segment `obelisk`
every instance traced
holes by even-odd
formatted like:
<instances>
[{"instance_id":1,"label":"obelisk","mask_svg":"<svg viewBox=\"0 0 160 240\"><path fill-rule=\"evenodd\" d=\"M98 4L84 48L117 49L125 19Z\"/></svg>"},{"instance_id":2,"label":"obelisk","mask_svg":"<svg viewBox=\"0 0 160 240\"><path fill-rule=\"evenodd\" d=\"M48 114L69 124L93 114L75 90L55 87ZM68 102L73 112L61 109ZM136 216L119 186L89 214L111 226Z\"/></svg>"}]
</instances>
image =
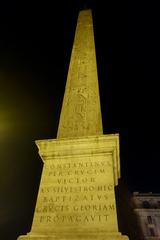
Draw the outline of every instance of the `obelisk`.
<instances>
[{"instance_id":1,"label":"obelisk","mask_svg":"<svg viewBox=\"0 0 160 240\"><path fill-rule=\"evenodd\" d=\"M123 236L118 230L115 196L114 190L114 186L118 184L118 179L120 175L119 144L119 134L103 135L97 72L92 17L90 10L80 11L77 25L67 80L58 130L57 139L43 140L36 141L40 155L44 163L37 201L33 220L31 232L24 236L21 236L17 239L38 240L51 240L56 239L60 240L64 239L83 240L89 239L110 240L127 240L128 236Z\"/></svg>"}]
</instances>

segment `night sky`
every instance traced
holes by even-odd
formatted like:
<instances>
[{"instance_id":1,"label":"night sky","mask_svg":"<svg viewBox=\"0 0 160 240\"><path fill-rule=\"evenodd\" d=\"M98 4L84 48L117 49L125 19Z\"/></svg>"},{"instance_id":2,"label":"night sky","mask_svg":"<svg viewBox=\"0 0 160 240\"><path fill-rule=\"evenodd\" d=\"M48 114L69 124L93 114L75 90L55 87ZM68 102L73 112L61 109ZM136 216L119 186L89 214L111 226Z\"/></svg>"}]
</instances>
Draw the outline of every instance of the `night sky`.
<instances>
[{"instance_id":1,"label":"night sky","mask_svg":"<svg viewBox=\"0 0 160 240\"><path fill-rule=\"evenodd\" d=\"M77 0L49 2L41 1L6 1L1 2L0 11L0 240L15 240L18 235L24 234L30 230L42 167L42 162L40 158L34 141L40 139L56 138L57 129L71 52L78 13L84 6L84 1ZM134 191L147 192L160 192L159 167L159 132L160 126L158 117L159 113L159 88L158 84L160 77L159 66L160 62L159 39L159 9L153 1L134 0L130 1L95 1L86 1L88 7L92 8L93 15L97 61L104 133L120 133L121 165L122 183L130 194Z\"/></svg>"}]
</instances>

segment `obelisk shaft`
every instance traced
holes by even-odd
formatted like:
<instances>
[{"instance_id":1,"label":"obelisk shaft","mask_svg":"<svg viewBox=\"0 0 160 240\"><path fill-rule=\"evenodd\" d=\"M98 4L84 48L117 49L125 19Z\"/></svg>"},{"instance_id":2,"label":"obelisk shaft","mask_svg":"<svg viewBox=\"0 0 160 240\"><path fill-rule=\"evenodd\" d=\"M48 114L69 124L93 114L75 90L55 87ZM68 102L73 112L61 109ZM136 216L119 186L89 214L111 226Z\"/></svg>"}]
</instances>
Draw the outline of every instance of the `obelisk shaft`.
<instances>
[{"instance_id":1,"label":"obelisk shaft","mask_svg":"<svg viewBox=\"0 0 160 240\"><path fill-rule=\"evenodd\" d=\"M99 91L98 82L96 61L94 39L93 27L91 11L89 10L83 10L79 15L71 57L67 80L63 102L60 118L59 126L58 131L57 138L61 138L78 137L90 135L98 135L103 133L102 126L102 121L100 105Z\"/></svg>"}]
</instances>

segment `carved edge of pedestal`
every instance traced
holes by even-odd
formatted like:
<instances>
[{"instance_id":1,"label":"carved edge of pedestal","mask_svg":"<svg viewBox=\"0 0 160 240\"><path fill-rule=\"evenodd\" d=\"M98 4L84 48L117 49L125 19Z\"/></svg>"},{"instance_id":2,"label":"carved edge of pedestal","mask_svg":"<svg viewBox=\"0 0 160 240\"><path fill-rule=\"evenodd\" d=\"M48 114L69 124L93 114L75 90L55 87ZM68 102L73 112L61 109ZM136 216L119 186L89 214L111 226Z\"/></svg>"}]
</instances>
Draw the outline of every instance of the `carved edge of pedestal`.
<instances>
[{"instance_id":1,"label":"carved edge of pedestal","mask_svg":"<svg viewBox=\"0 0 160 240\"><path fill-rule=\"evenodd\" d=\"M80 233L65 233L53 234L55 233L49 234L50 233L43 235L45 234L35 233L29 233L26 235L19 236L17 240L54 240L98 240L129 240L128 236L124 235L123 235L119 232L112 232L104 233L99 232L95 233L89 234L84 233L78 234Z\"/></svg>"},{"instance_id":2,"label":"carved edge of pedestal","mask_svg":"<svg viewBox=\"0 0 160 240\"><path fill-rule=\"evenodd\" d=\"M54 139L39 140L35 141L36 145L37 145L39 150L39 154L41 157L44 163L48 160L53 160L58 158L69 157L77 155L82 155L82 156L86 155L101 154L112 154L113 158L114 181L115 185L118 185L118 178L120 178L120 160L119 139L119 134L110 134L106 135L99 135L83 137L74 138Z\"/></svg>"}]
</instances>

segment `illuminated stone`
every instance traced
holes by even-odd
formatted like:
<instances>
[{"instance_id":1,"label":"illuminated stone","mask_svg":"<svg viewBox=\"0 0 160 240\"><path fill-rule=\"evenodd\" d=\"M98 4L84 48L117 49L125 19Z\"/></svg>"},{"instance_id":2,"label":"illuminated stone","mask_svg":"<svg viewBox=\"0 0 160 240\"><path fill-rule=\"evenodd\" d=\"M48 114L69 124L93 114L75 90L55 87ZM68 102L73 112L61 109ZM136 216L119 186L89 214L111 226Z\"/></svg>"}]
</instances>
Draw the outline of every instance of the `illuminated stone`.
<instances>
[{"instance_id":1,"label":"illuminated stone","mask_svg":"<svg viewBox=\"0 0 160 240\"><path fill-rule=\"evenodd\" d=\"M58 138L87 136L92 135L103 134L102 121L100 105L97 71L95 49L94 40L92 19L90 10L80 12L78 20L74 42L68 74L66 86L62 108L57 136Z\"/></svg>"},{"instance_id":2,"label":"illuminated stone","mask_svg":"<svg viewBox=\"0 0 160 240\"><path fill-rule=\"evenodd\" d=\"M32 226L31 232L24 236L19 236L19 240L26 240L81 239L86 239L127 240L128 236L122 236L118 229L114 186L118 184L118 179L120 175L119 142L119 134L103 135L99 95L95 52L92 19L90 10L80 12L79 16L71 58L60 120L57 137L57 139L45 140L36 141L40 155L44 163L40 185Z\"/></svg>"}]
</instances>

